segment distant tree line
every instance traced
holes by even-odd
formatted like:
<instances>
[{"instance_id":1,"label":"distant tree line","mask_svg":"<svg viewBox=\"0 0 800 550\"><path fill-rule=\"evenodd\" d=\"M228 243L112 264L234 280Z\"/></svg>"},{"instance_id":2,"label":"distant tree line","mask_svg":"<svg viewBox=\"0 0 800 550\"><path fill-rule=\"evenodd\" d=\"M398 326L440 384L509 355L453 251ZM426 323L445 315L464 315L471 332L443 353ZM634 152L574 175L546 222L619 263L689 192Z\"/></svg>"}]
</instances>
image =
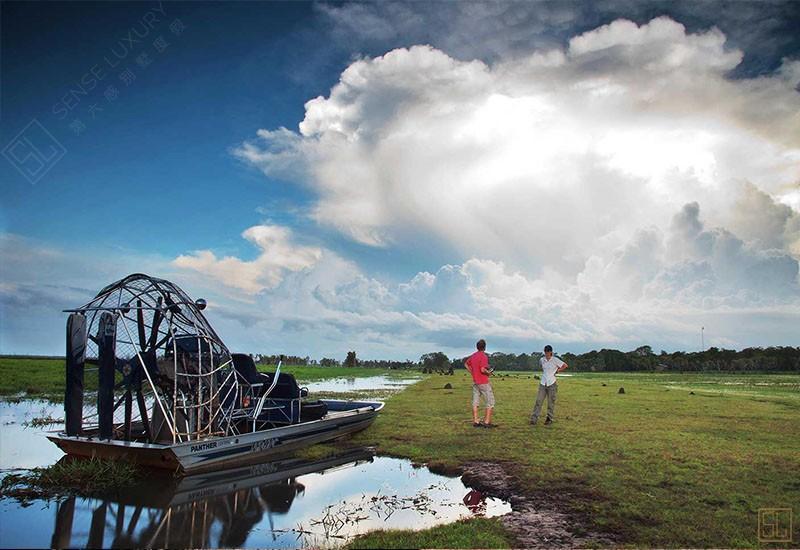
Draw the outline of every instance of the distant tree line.
<instances>
[{"instance_id":1,"label":"distant tree line","mask_svg":"<svg viewBox=\"0 0 800 550\"><path fill-rule=\"evenodd\" d=\"M561 357L577 371L641 371L664 372L744 372L752 371L800 372L800 347L786 347L746 348L739 351L722 349L713 347L701 352L678 352L668 353L662 350L659 354L655 354L649 346L642 346L630 352L606 349L578 355L567 353Z\"/></svg>"},{"instance_id":2,"label":"distant tree line","mask_svg":"<svg viewBox=\"0 0 800 550\"><path fill-rule=\"evenodd\" d=\"M326 367L353 367L357 366L366 368L389 369L419 369L419 363L409 360L402 361L392 360L366 360L358 359L355 351L350 351L343 360L328 357L324 357L318 361L309 357L289 356L284 356L283 363L287 365L317 366ZM276 365L280 355L253 354L254 361L259 364Z\"/></svg>"},{"instance_id":3,"label":"distant tree line","mask_svg":"<svg viewBox=\"0 0 800 550\"><path fill-rule=\"evenodd\" d=\"M628 352L611 349L594 350L583 354L563 353L558 355L569 364L571 371L594 372L750 372L760 371L800 373L800 347L754 347L736 351L713 347L701 352L666 352L654 353L650 346L645 345ZM349 351L343 359L324 357L318 361L307 356L284 356L282 364L330 367L358 367L388 369L420 370L424 372L450 374L463 368L464 357L451 359L445 354L439 351L423 354L418 361L376 360L359 360L355 351ZM495 352L489 354L490 364L495 370L512 371L525 371L538 370L541 353L521 354ZM252 354L256 364L277 365L280 355ZM64 356L0 355L1 358L62 359Z\"/></svg>"},{"instance_id":4,"label":"distant tree line","mask_svg":"<svg viewBox=\"0 0 800 550\"><path fill-rule=\"evenodd\" d=\"M713 347L701 352L667 352L662 350L659 354L654 353L651 347L645 345L628 352L611 349L594 350L583 354L563 353L558 355L569 364L570 370L582 372L736 372L770 371L775 372L800 372L800 347L786 347L748 348L738 351ZM466 357L449 359L447 355L439 351L423 354L418 361L374 360L359 360L355 351L350 351L342 360L323 358L318 361L308 357L284 356L284 365L307 365L329 367L339 366L390 369L418 369L424 372L450 374L462 368ZM495 370L512 371L526 371L537 370L541 353L521 354L495 352L489 354L490 364ZM256 363L276 364L279 356L255 354Z\"/></svg>"}]
</instances>

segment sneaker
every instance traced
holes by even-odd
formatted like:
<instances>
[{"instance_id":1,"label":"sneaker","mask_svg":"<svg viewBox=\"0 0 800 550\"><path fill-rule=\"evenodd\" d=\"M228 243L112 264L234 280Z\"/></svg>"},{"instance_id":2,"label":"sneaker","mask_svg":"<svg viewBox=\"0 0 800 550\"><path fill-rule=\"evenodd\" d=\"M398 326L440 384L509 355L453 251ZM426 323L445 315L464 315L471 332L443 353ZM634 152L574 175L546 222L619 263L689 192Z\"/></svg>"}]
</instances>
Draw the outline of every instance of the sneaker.
<instances>
[{"instance_id":1,"label":"sneaker","mask_svg":"<svg viewBox=\"0 0 800 550\"><path fill-rule=\"evenodd\" d=\"M477 422L479 423L473 423L473 427L478 428L483 427L483 423L481 422Z\"/></svg>"},{"instance_id":2,"label":"sneaker","mask_svg":"<svg viewBox=\"0 0 800 550\"><path fill-rule=\"evenodd\" d=\"M484 423L483 426L485 428L495 428L498 426L495 424L491 424L493 423L487 424Z\"/></svg>"},{"instance_id":3,"label":"sneaker","mask_svg":"<svg viewBox=\"0 0 800 550\"><path fill-rule=\"evenodd\" d=\"M554 422L550 419L547 419L544 424L547 426L548 425L550 425Z\"/></svg>"}]
</instances>

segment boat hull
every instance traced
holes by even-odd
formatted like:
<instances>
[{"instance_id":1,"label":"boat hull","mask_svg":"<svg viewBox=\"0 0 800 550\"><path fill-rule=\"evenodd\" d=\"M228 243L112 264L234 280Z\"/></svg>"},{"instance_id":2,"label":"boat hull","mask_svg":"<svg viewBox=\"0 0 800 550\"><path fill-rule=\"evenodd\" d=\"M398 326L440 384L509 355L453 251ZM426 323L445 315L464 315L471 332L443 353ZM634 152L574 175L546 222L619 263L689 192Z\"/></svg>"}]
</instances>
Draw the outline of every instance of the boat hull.
<instances>
[{"instance_id":1,"label":"boat hull","mask_svg":"<svg viewBox=\"0 0 800 550\"><path fill-rule=\"evenodd\" d=\"M364 429L370 425L384 405L382 402L349 402L333 400L324 400L331 412L318 420L225 437L214 437L201 440L167 445L120 441L76 436L68 436L62 433L47 436L67 454L76 456L128 460L144 466L194 473L260 462L316 444L348 435Z\"/></svg>"}]
</instances>

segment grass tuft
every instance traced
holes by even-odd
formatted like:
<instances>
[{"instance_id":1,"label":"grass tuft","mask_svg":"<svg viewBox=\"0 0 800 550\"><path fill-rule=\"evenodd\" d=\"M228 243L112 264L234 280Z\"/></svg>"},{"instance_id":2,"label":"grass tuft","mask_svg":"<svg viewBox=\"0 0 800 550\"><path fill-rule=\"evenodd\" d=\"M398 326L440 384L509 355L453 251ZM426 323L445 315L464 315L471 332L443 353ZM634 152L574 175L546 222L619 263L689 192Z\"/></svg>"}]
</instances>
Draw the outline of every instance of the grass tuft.
<instances>
[{"instance_id":1,"label":"grass tuft","mask_svg":"<svg viewBox=\"0 0 800 550\"><path fill-rule=\"evenodd\" d=\"M512 540L497 518L473 518L420 531L406 530L382 530L374 531L358 537L347 545L347 549L376 548L394 549L399 548L508 548L512 546Z\"/></svg>"},{"instance_id":2,"label":"grass tuft","mask_svg":"<svg viewBox=\"0 0 800 550\"><path fill-rule=\"evenodd\" d=\"M71 459L67 457L51 466L44 468L36 468L20 473L8 473L0 483L0 497L11 497L23 502L41 498L50 498L70 494L78 494L86 496L105 494L131 486L141 477L141 470L133 464L123 461L106 460L94 458L90 459Z\"/></svg>"}]
</instances>

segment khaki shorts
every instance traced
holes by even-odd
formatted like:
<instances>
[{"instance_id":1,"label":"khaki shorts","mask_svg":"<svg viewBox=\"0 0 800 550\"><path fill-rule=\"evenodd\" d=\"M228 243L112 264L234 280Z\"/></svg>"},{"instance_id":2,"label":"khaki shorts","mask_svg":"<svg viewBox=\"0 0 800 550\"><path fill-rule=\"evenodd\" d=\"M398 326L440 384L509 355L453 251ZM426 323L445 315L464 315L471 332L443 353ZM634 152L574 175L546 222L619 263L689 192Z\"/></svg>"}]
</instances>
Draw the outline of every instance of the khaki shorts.
<instances>
[{"instance_id":1,"label":"khaki shorts","mask_svg":"<svg viewBox=\"0 0 800 550\"><path fill-rule=\"evenodd\" d=\"M480 402L480 397L482 396L486 404L486 408L493 408L495 404L495 399L493 393L492 387L490 383L484 384L473 384L473 396L472 403L473 407L478 407Z\"/></svg>"}]
</instances>

